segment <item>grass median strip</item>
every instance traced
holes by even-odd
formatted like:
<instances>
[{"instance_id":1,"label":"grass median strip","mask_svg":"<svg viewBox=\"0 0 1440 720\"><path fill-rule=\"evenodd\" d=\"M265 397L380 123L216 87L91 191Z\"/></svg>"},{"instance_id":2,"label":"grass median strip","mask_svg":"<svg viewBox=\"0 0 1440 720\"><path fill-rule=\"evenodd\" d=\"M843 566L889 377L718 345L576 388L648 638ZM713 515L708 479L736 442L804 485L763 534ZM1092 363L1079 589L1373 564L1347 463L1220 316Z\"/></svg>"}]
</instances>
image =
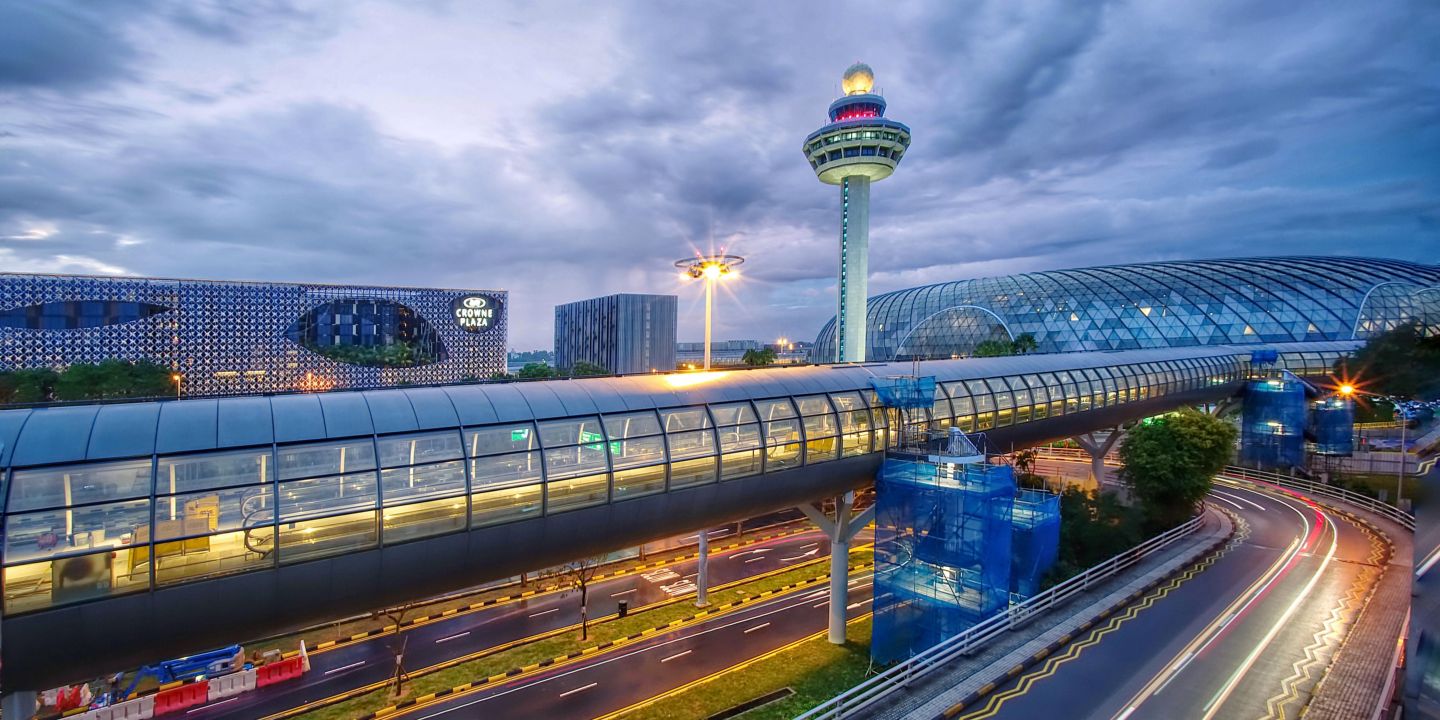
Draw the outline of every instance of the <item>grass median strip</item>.
<instances>
[{"instance_id":1,"label":"grass median strip","mask_svg":"<svg viewBox=\"0 0 1440 720\"><path fill-rule=\"evenodd\" d=\"M793 694L743 713L744 720L781 720L791 718L863 681L870 667L871 616L867 614L849 622L845 645L830 645L825 630L763 655L604 717L599 720L703 720L784 688L793 689Z\"/></svg>"},{"instance_id":2,"label":"grass median strip","mask_svg":"<svg viewBox=\"0 0 1440 720\"><path fill-rule=\"evenodd\" d=\"M307 708L305 714L293 711L272 716L268 720L298 716L318 720L365 717L400 706L401 711L416 704L479 687L638 641L653 634L670 631L691 622L696 622L801 587L820 586L827 578L826 571L815 566L829 561L823 558L817 561L711 591L712 606L699 611L690 602L675 602L640 610L624 618L613 617L591 624L589 640L581 641L574 630L477 658L413 674L404 696L393 697L388 687L373 688L362 694L320 707ZM869 565L869 550L867 546L852 549L850 559L851 568Z\"/></svg>"}]
</instances>

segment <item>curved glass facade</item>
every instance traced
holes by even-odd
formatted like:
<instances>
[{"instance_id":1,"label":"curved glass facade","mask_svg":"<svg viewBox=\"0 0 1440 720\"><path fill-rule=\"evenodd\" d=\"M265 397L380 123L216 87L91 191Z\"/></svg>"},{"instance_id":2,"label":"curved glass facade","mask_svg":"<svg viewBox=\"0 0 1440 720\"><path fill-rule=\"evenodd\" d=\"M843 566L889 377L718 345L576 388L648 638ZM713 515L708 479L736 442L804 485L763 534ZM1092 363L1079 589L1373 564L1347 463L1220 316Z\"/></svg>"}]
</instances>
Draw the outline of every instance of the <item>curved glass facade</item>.
<instances>
[{"instance_id":1,"label":"curved glass facade","mask_svg":"<svg viewBox=\"0 0 1440 720\"><path fill-rule=\"evenodd\" d=\"M1433 333L1440 333L1440 266L1381 259L1351 258L1280 257L1155 263L1051 271L961 281L912 288L870 297L867 308L869 360L937 359L968 356L983 340L1033 334L1042 353L1229 344L1276 343L1363 339L1417 318ZM818 335L811 359L831 363L836 353L833 318Z\"/></svg>"},{"instance_id":2,"label":"curved glass facade","mask_svg":"<svg viewBox=\"0 0 1440 720\"><path fill-rule=\"evenodd\" d=\"M0 411L0 501L3 505L3 609L6 616L236 573L243 573L477 528L493 526L858 456L881 450L890 443L888 412L875 406L868 368L811 367L723 373L694 389L673 381L695 376L653 376L212 400L157 402ZM931 427L983 431L1237 382L1245 374L1249 352L1217 348L1114 355L1094 354L934 363L918 370L937 377ZM1351 347L1280 353L1281 365L1302 374L1322 372Z\"/></svg>"}]
</instances>

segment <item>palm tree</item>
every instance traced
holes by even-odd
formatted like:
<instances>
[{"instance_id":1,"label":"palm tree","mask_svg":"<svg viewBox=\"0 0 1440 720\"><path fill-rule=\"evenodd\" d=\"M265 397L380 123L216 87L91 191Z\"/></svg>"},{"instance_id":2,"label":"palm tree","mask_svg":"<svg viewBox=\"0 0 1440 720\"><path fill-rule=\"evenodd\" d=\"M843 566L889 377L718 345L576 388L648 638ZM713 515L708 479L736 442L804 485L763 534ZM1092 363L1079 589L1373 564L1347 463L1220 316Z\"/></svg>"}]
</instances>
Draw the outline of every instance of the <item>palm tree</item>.
<instances>
[{"instance_id":1,"label":"palm tree","mask_svg":"<svg viewBox=\"0 0 1440 720\"><path fill-rule=\"evenodd\" d=\"M1012 348L1015 354L1024 354L1038 350L1038 343L1032 333L1027 332L1016 336L1012 342Z\"/></svg>"}]
</instances>

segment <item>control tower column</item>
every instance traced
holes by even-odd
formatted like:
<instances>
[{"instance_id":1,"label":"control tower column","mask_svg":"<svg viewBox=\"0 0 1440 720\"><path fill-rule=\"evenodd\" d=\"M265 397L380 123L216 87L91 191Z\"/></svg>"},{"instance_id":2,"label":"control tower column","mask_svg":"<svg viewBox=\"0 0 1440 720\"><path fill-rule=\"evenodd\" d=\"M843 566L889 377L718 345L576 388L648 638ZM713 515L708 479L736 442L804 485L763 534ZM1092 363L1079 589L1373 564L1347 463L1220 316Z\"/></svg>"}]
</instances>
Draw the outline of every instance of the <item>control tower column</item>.
<instances>
[{"instance_id":1,"label":"control tower column","mask_svg":"<svg viewBox=\"0 0 1440 720\"><path fill-rule=\"evenodd\" d=\"M840 243L839 294L837 328L838 362L862 362L866 361L867 325L869 219L870 176L862 175L844 177L841 184L842 210L842 223Z\"/></svg>"}]
</instances>

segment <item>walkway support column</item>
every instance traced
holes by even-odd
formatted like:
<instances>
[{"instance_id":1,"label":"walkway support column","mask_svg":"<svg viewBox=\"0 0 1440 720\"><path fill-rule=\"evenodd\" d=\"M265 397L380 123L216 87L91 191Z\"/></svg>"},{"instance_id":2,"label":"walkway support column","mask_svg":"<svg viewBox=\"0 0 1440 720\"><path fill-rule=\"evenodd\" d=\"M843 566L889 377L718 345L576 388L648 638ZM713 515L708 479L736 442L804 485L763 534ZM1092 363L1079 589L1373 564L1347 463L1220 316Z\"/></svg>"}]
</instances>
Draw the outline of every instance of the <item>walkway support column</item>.
<instances>
[{"instance_id":1,"label":"walkway support column","mask_svg":"<svg viewBox=\"0 0 1440 720\"><path fill-rule=\"evenodd\" d=\"M848 597L848 562L850 543L856 534L873 520L875 509L873 505L859 514L853 514L854 491L835 498L835 519L830 518L819 504L813 503L802 505L798 508L830 538L830 581L828 639L831 644L844 645L846 637L846 608Z\"/></svg>"},{"instance_id":2,"label":"walkway support column","mask_svg":"<svg viewBox=\"0 0 1440 720\"><path fill-rule=\"evenodd\" d=\"M1094 432L1078 435L1073 438L1090 457L1091 464L1090 482L1094 484L1088 489L1100 490L1105 474L1104 459L1117 442L1124 437L1125 431L1118 426L1109 431L1108 436L1101 440L1096 437Z\"/></svg>"},{"instance_id":3,"label":"walkway support column","mask_svg":"<svg viewBox=\"0 0 1440 720\"><path fill-rule=\"evenodd\" d=\"M0 714L7 720L29 720L37 715L37 693L33 691L11 691L0 698Z\"/></svg>"},{"instance_id":4,"label":"walkway support column","mask_svg":"<svg viewBox=\"0 0 1440 720\"><path fill-rule=\"evenodd\" d=\"M708 580L709 528L702 528L699 534L698 553L698 563L696 580L697 592L695 605L702 608L708 606Z\"/></svg>"}]
</instances>

